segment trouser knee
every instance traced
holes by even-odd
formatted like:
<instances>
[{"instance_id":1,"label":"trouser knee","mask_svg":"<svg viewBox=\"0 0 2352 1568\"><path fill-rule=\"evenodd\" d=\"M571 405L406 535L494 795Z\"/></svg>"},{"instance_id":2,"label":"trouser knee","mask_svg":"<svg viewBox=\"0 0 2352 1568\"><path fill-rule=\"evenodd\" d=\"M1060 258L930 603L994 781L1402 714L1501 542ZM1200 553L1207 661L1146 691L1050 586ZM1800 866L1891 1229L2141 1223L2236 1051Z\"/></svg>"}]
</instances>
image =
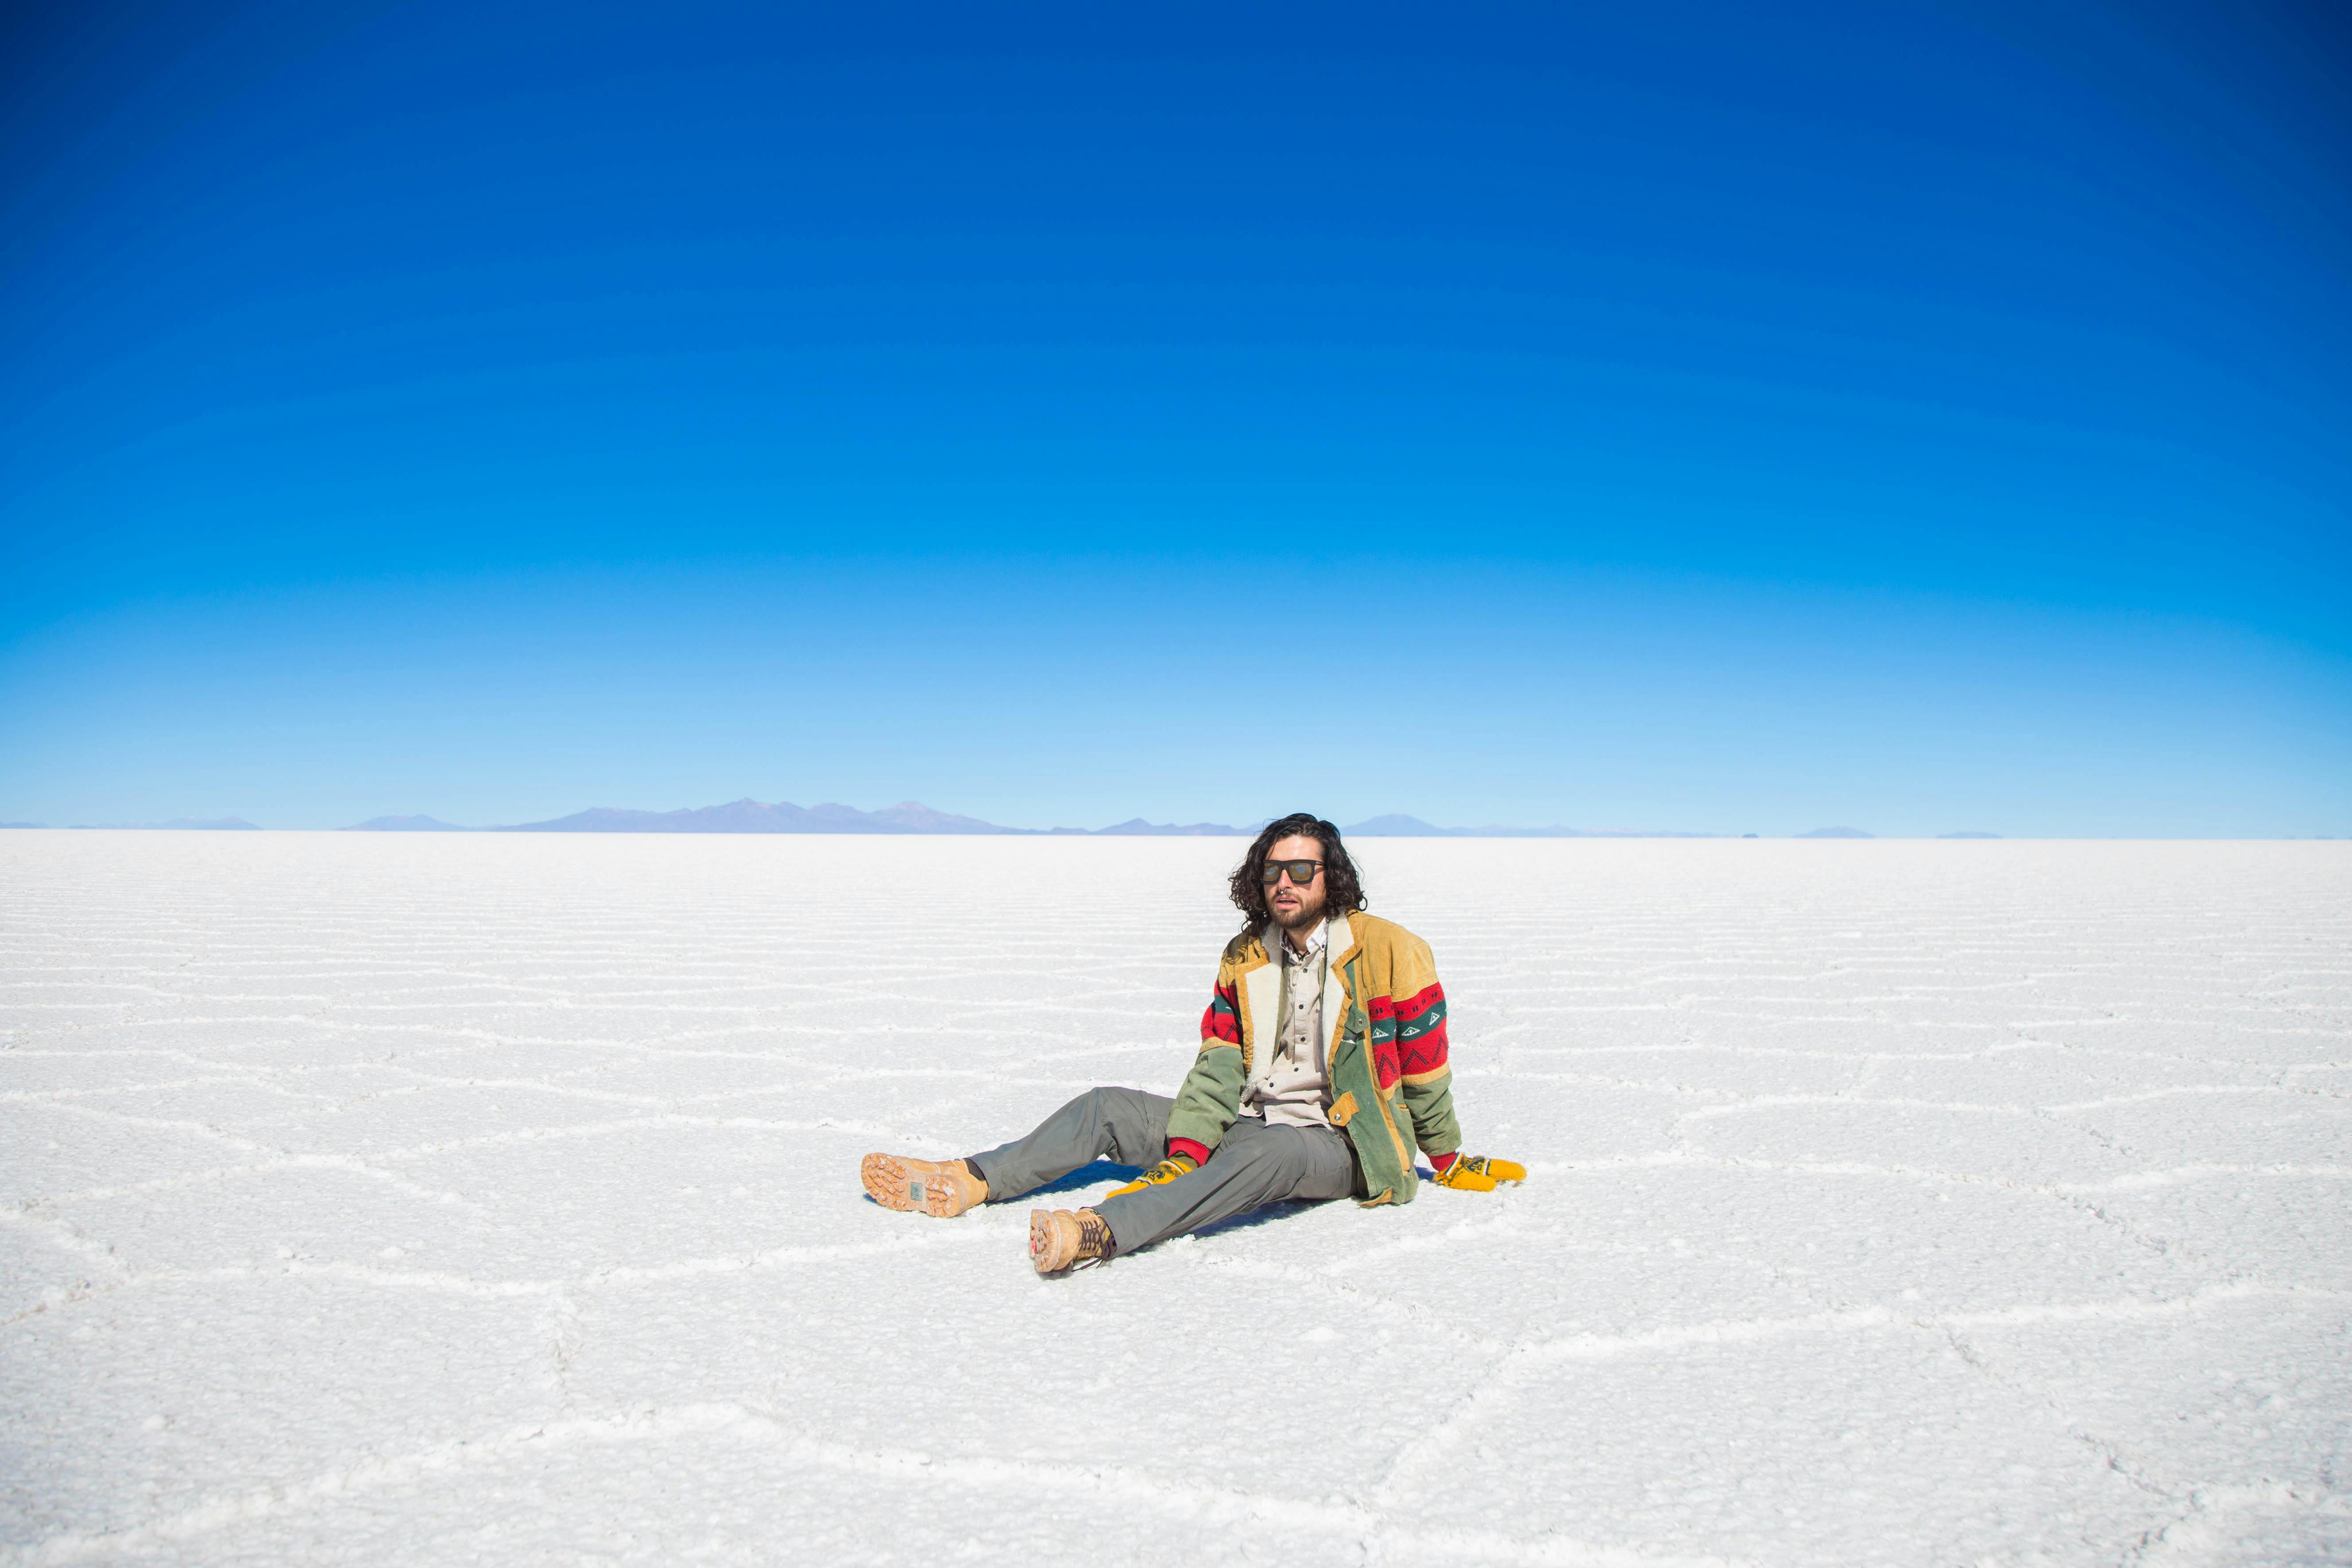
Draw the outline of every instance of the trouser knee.
<instances>
[{"instance_id":1,"label":"trouser knee","mask_svg":"<svg viewBox=\"0 0 2352 1568\"><path fill-rule=\"evenodd\" d=\"M1093 1124L1114 1133L1136 1119L1132 1090L1113 1087L1097 1087L1078 1096L1066 1107L1066 1112L1076 1113Z\"/></svg>"},{"instance_id":2,"label":"trouser knee","mask_svg":"<svg viewBox=\"0 0 2352 1568\"><path fill-rule=\"evenodd\" d=\"M1165 1109L1155 1097L1129 1088L1097 1087L1078 1097L1069 1108L1082 1114L1100 1133L1102 1152L1129 1163L1145 1163L1159 1159L1165 1137Z\"/></svg>"}]
</instances>

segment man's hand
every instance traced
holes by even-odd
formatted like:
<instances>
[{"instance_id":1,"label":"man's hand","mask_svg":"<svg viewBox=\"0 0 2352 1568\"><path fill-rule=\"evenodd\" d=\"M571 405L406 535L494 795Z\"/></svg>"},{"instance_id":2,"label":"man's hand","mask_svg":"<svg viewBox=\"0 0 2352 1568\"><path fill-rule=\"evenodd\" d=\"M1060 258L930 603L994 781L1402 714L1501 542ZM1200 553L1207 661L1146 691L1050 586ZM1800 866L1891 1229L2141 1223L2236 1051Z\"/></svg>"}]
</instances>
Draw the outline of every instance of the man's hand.
<instances>
[{"instance_id":1,"label":"man's hand","mask_svg":"<svg viewBox=\"0 0 2352 1568\"><path fill-rule=\"evenodd\" d=\"M1438 1184L1461 1190L1491 1191L1501 1182L1523 1182L1527 1174L1524 1166L1515 1162L1477 1156L1457 1156L1433 1178Z\"/></svg>"},{"instance_id":2,"label":"man's hand","mask_svg":"<svg viewBox=\"0 0 2352 1568\"><path fill-rule=\"evenodd\" d=\"M1149 1187L1172 1181L1197 1169L1195 1163L1188 1156L1177 1154L1164 1159L1135 1181L1114 1190L1105 1196L1124 1195L1143 1191Z\"/></svg>"}]
</instances>

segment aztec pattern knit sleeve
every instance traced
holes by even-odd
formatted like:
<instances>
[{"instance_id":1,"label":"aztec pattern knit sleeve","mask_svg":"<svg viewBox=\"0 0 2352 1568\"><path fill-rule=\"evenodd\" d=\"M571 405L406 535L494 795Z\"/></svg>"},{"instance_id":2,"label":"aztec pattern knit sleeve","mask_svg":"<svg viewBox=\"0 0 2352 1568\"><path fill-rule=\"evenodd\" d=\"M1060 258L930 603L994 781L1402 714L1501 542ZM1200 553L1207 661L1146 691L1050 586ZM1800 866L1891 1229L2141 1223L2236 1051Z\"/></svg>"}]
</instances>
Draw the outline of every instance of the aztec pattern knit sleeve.
<instances>
[{"instance_id":1,"label":"aztec pattern knit sleeve","mask_svg":"<svg viewBox=\"0 0 2352 1568\"><path fill-rule=\"evenodd\" d=\"M1392 958L1389 995L1374 998L1371 1005L1374 1051L1383 1086L1396 1074L1418 1147L1436 1158L1457 1152L1463 1140L1452 1099L1446 1002L1427 942L1408 935Z\"/></svg>"}]
</instances>

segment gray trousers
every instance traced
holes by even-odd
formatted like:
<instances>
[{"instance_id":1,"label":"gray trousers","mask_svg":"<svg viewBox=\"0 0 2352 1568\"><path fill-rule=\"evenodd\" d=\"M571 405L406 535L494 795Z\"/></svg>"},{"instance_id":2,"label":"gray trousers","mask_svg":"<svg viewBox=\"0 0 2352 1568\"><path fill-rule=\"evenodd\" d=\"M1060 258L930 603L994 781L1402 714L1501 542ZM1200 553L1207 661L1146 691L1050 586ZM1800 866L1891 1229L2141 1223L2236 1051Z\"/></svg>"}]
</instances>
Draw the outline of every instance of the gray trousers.
<instances>
[{"instance_id":1,"label":"gray trousers","mask_svg":"<svg viewBox=\"0 0 2352 1568\"><path fill-rule=\"evenodd\" d=\"M1121 1254L1281 1200L1319 1201L1349 1196L1357 1189L1354 1157L1344 1134L1331 1128L1270 1127L1255 1117L1237 1119L1206 1164L1173 1181L1096 1204ZM1072 1100L1025 1137L971 1158L988 1184L990 1202L1011 1201L1104 1156L1123 1164L1148 1168L1165 1157L1167 1127L1174 1100L1129 1088L1097 1088Z\"/></svg>"}]
</instances>

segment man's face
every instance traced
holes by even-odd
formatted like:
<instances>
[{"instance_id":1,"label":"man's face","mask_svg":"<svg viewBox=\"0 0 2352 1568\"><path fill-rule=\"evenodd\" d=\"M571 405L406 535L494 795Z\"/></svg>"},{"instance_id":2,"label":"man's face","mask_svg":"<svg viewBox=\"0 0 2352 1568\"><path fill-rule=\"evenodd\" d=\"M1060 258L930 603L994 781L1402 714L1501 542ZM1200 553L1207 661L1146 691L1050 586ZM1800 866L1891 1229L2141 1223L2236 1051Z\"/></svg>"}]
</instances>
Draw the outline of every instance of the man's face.
<instances>
[{"instance_id":1,"label":"man's face","mask_svg":"<svg viewBox=\"0 0 2352 1568\"><path fill-rule=\"evenodd\" d=\"M1274 921L1287 931L1303 935L1321 918L1328 900L1328 874L1320 864L1325 853L1319 840L1312 836L1292 836L1277 840L1267 852L1266 866L1270 870L1282 862L1306 860L1318 863L1307 886L1299 887L1286 870L1272 886L1265 888L1265 901Z\"/></svg>"}]
</instances>

